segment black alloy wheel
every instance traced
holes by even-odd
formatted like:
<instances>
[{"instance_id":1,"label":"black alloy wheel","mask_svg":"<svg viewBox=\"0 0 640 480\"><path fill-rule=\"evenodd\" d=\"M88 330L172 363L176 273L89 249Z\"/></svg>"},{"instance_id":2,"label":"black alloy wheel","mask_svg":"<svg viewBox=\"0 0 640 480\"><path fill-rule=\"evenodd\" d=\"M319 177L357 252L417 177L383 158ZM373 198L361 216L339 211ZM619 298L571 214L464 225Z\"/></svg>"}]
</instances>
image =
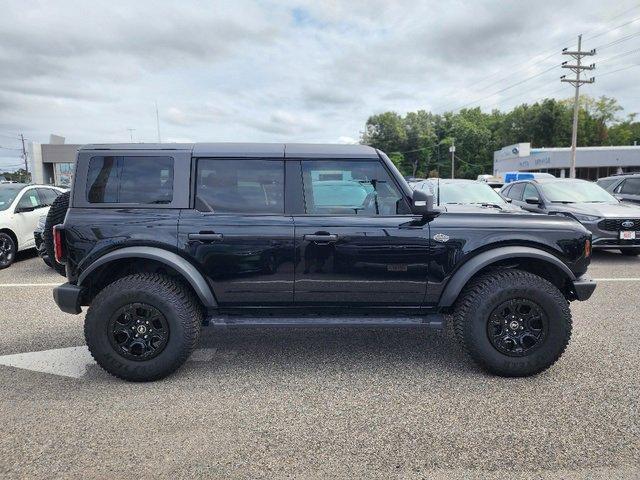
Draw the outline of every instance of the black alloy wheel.
<instances>
[{"instance_id":1,"label":"black alloy wheel","mask_svg":"<svg viewBox=\"0 0 640 480\"><path fill-rule=\"evenodd\" d=\"M487 325L487 334L492 345L501 353L509 356L518 357L527 355L540 346L544 341L548 328L548 319L542 308L533 301L522 298L515 298L502 303L495 308L489 318Z\"/></svg>"},{"instance_id":2,"label":"black alloy wheel","mask_svg":"<svg viewBox=\"0 0 640 480\"><path fill-rule=\"evenodd\" d=\"M16 247L15 243L11 237L5 233L0 233L0 269L7 268L14 262L16 254Z\"/></svg>"},{"instance_id":3,"label":"black alloy wheel","mask_svg":"<svg viewBox=\"0 0 640 480\"><path fill-rule=\"evenodd\" d=\"M118 354L130 360L141 361L152 359L163 351L169 339L169 325L166 318L157 308L145 303L131 303L120 308L114 313L107 325L109 340L112 346Z\"/></svg>"}]
</instances>

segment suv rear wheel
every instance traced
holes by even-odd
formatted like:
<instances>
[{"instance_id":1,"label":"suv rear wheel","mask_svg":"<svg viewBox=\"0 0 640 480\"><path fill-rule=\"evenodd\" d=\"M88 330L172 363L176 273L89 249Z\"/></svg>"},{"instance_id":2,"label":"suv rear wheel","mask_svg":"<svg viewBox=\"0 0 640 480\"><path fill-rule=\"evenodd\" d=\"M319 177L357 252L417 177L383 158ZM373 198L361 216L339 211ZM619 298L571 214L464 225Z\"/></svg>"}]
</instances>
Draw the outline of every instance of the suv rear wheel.
<instances>
[{"instance_id":1,"label":"suv rear wheel","mask_svg":"<svg viewBox=\"0 0 640 480\"><path fill-rule=\"evenodd\" d=\"M570 339L572 324L569 304L560 291L548 281L536 275L521 270L503 270L483 274L466 286L459 298L454 309L453 319L456 336L472 359L484 369L497 375L511 377L534 375L550 367L563 353Z\"/></svg>"},{"instance_id":2,"label":"suv rear wheel","mask_svg":"<svg viewBox=\"0 0 640 480\"><path fill-rule=\"evenodd\" d=\"M191 291L178 282L166 276L157 274L134 274L115 281L102 290L94 299L87 313L85 321L85 336L90 352L100 366L116 377L132 381L152 381L168 376L184 363L196 346L203 319L202 310L198 301Z\"/></svg>"}]
</instances>

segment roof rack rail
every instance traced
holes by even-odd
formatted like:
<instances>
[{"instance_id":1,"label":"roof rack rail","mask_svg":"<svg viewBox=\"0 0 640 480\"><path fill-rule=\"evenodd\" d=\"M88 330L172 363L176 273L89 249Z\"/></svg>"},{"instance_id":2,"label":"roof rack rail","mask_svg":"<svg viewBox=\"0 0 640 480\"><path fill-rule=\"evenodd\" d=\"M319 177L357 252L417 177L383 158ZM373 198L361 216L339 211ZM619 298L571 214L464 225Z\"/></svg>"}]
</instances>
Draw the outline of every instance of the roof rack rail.
<instances>
[{"instance_id":1,"label":"roof rack rail","mask_svg":"<svg viewBox=\"0 0 640 480\"><path fill-rule=\"evenodd\" d=\"M617 173L610 176L617 176L632 175L636 175L640 174L640 171L631 171L633 172L629 172Z\"/></svg>"}]
</instances>

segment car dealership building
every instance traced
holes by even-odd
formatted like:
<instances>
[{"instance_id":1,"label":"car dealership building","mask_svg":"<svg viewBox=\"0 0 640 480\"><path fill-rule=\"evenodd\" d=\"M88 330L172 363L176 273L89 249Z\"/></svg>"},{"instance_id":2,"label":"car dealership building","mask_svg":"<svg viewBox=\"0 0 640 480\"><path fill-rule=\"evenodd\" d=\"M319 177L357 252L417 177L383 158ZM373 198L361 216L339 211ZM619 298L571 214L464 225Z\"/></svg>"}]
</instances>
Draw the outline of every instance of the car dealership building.
<instances>
[{"instance_id":1,"label":"car dealership building","mask_svg":"<svg viewBox=\"0 0 640 480\"><path fill-rule=\"evenodd\" d=\"M543 172L552 174L557 177L568 177L571 161L571 148L531 148L530 143L513 144L494 152L494 159L493 174L501 177L507 172ZM614 174L640 170L640 146L627 146L578 147L576 153L576 176L583 179L594 180Z\"/></svg>"},{"instance_id":2,"label":"car dealership building","mask_svg":"<svg viewBox=\"0 0 640 480\"><path fill-rule=\"evenodd\" d=\"M77 152L81 145L77 144L64 144L66 138L51 134L49 144L43 144L32 141L29 145L29 167L32 174L32 182L42 184L51 184L70 187L73 175Z\"/></svg>"}]
</instances>

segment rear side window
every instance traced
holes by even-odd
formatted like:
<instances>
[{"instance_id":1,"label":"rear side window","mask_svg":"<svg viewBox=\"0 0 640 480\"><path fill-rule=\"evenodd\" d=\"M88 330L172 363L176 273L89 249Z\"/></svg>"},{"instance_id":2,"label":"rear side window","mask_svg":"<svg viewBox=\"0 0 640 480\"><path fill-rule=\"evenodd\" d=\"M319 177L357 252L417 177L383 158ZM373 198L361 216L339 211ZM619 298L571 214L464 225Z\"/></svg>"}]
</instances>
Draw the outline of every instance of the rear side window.
<instances>
[{"instance_id":1,"label":"rear side window","mask_svg":"<svg viewBox=\"0 0 640 480\"><path fill-rule=\"evenodd\" d=\"M512 199L517 201L522 200L523 192L525 187L525 183L518 183L513 185L509 191L509 193L508 197Z\"/></svg>"},{"instance_id":2,"label":"rear side window","mask_svg":"<svg viewBox=\"0 0 640 480\"><path fill-rule=\"evenodd\" d=\"M58 196L58 192L52 189L48 188L39 188L38 191L43 204L47 206L50 206Z\"/></svg>"},{"instance_id":3,"label":"rear side window","mask_svg":"<svg viewBox=\"0 0 640 480\"><path fill-rule=\"evenodd\" d=\"M89 203L159 204L166 204L171 203L173 196L173 190L174 162L172 157L148 156L141 157L131 156L100 156L91 158L87 178L87 199Z\"/></svg>"},{"instance_id":4,"label":"rear side window","mask_svg":"<svg viewBox=\"0 0 640 480\"><path fill-rule=\"evenodd\" d=\"M636 195L640 195L640 178L630 178L626 179L619 190L619 193L625 194Z\"/></svg>"},{"instance_id":5,"label":"rear side window","mask_svg":"<svg viewBox=\"0 0 640 480\"><path fill-rule=\"evenodd\" d=\"M195 209L204 212L244 214L284 214L284 162L280 160L242 159L199 159L197 169Z\"/></svg>"},{"instance_id":6,"label":"rear side window","mask_svg":"<svg viewBox=\"0 0 640 480\"><path fill-rule=\"evenodd\" d=\"M526 200L528 198L539 198L539 194L536 188L531 184L526 184L524 192L524 197L522 197Z\"/></svg>"}]
</instances>

